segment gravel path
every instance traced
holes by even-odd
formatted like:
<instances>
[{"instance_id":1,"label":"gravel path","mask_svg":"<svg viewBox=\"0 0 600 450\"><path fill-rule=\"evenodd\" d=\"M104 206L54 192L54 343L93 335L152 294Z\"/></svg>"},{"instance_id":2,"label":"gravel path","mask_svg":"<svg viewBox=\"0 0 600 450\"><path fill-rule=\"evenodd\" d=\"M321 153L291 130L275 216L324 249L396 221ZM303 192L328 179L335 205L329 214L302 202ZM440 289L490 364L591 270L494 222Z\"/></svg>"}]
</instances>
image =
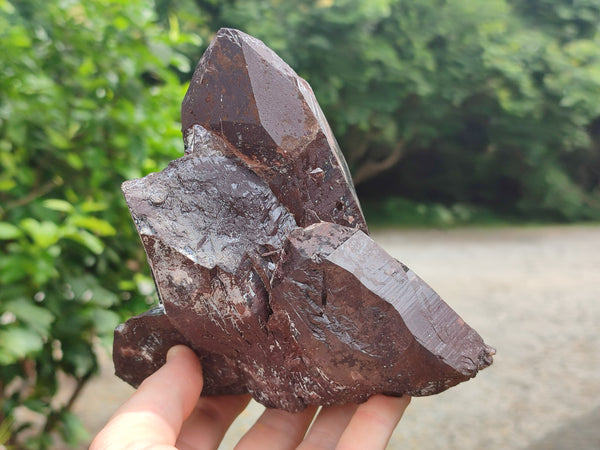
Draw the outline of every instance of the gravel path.
<instances>
[{"instance_id":1,"label":"gravel path","mask_svg":"<svg viewBox=\"0 0 600 450\"><path fill-rule=\"evenodd\" d=\"M410 267L425 280L473 327L497 350L494 365L480 373L477 378L436 396L414 399L390 442L389 449L600 449L600 285L600 226L562 227L404 231L377 230L372 236L390 253ZM114 410L133 390L113 376L110 361L105 361L102 377L90 384L74 408L94 434L100 428ZM221 448L232 448L238 436L251 425L263 408L252 403L233 426Z\"/></svg>"}]
</instances>

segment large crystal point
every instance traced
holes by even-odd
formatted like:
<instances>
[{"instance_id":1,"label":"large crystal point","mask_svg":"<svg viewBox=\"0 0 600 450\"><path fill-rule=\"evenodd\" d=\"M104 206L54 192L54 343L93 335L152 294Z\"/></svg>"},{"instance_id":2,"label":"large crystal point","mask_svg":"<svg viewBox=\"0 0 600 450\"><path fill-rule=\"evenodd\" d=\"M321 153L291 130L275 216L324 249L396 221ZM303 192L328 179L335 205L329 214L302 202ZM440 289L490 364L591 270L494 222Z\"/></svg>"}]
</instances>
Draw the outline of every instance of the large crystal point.
<instances>
[{"instance_id":1,"label":"large crystal point","mask_svg":"<svg viewBox=\"0 0 600 450\"><path fill-rule=\"evenodd\" d=\"M205 383L203 395L250 393L264 405L298 412L310 404L327 405L363 401L375 393L422 395L436 394L473 376L492 362L493 351L419 276L391 257L370 238L343 157L308 84L261 42L236 30L221 29L200 62L181 108L186 155L170 163L163 171L123 183L123 192L145 249L162 304L122 324L115 331L114 357L117 374L135 387L164 363L167 350L176 343L191 346L202 361Z\"/></svg>"},{"instance_id":2,"label":"large crystal point","mask_svg":"<svg viewBox=\"0 0 600 450\"><path fill-rule=\"evenodd\" d=\"M219 135L231 144L227 153L238 158L266 181L276 195L294 216L299 226L304 226L320 221L333 222L366 230L366 224L359 205L346 163L330 128L308 83L302 79L280 58L260 41L237 30L221 29L199 62L182 105L182 125L188 149L194 145L194 125L198 125Z\"/></svg>"}]
</instances>

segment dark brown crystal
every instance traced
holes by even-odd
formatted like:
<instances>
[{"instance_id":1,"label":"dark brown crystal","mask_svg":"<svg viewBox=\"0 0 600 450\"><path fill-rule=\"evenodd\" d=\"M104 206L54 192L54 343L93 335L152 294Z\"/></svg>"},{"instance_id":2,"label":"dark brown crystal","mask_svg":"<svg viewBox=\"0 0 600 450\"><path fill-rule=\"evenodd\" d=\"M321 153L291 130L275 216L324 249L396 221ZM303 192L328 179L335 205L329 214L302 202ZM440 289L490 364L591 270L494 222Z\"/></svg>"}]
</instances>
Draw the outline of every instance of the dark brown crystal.
<instances>
[{"instance_id":1,"label":"dark brown crystal","mask_svg":"<svg viewBox=\"0 0 600 450\"><path fill-rule=\"evenodd\" d=\"M188 150L194 146L194 126L199 126L220 136L231 145L222 150L229 156L236 157L267 182L274 193L294 216L299 226L306 226L319 221L332 222L367 230L366 223L359 205L345 160L309 84L298 76L286 63L260 41L237 30L221 29L200 60L182 104L182 127Z\"/></svg>"},{"instance_id":2,"label":"dark brown crystal","mask_svg":"<svg viewBox=\"0 0 600 450\"><path fill-rule=\"evenodd\" d=\"M203 395L249 393L267 406L298 412L310 404L323 405L362 402L375 393L422 395L435 394L470 378L492 363L493 350L416 274L387 254L367 234L367 229L344 159L308 84L261 42L237 30L223 29L218 33L198 65L181 110L186 153L161 172L124 183L123 191L146 252L161 300L161 305L120 325L115 332L114 358L117 375L135 386L164 363L167 349L180 342L193 348L202 362L205 381Z\"/></svg>"}]
</instances>

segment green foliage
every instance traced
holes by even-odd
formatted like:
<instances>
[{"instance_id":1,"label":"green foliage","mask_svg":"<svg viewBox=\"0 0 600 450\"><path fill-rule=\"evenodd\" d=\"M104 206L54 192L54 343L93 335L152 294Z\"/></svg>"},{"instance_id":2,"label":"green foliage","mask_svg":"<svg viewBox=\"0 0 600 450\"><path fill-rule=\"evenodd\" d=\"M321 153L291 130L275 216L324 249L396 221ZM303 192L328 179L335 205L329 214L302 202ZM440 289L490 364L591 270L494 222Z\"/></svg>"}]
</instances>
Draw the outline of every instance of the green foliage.
<instances>
[{"instance_id":1,"label":"green foliage","mask_svg":"<svg viewBox=\"0 0 600 450\"><path fill-rule=\"evenodd\" d=\"M371 224L371 228L382 227L405 227L409 228L420 227L428 227L445 229L458 227L473 226L522 225L531 221L526 222L521 218L504 214L499 214L487 208L457 203L450 206L439 203L426 202L426 203L413 201L402 197L389 196L378 200L373 199L363 203L363 209L367 222Z\"/></svg>"},{"instance_id":2,"label":"green foliage","mask_svg":"<svg viewBox=\"0 0 600 450\"><path fill-rule=\"evenodd\" d=\"M78 420L69 410L77 393L98 367L96 351L111 344L113 330L123 317L144 309L154 298L138 286L151 283L139 243L119 190L121 181L158 170L182 151L178 108L185 89L178 78L178 69L189 70L191 63L179 49L202 42L200 36L174 31L177 20L171 20L171 33L160 25L152 4L144 1L0 0L0 255L0 423L7 428L7 444L47 449L52 443L52 431L57 431L65 442L72 444L87 437ZM46 418L45 427L24 443L18 434L32 425L15 417L15 408L21 405ZM59 372L74 378L78 387L67 404L58 405L51 401L59 388Z\"/></svg>"},{"instance_id":3,"label":"green foliage","mask_svg":"<svg viewBox=\"0 0 600 450\"><path fill-rule=\"evenodd\" d=\"M594 0L547 0L532 2L493 0L482 2L471 0L379 0L373 3L359 0L303 0L299 2L253 0L237 1L223 1L212 15L215 26L235 26L254 34L276 49L302 76L310 81L334 129L356 178L360 181L379 176L358 189L364 197L380 198L382 181L389 193L422 202L460 203L487 206L511 214L553 220L600 219L600 105L600 61L597 49L600 44L600 8ZM393 168L383 175L380 170Z\"/></svg>"}]
</instances>

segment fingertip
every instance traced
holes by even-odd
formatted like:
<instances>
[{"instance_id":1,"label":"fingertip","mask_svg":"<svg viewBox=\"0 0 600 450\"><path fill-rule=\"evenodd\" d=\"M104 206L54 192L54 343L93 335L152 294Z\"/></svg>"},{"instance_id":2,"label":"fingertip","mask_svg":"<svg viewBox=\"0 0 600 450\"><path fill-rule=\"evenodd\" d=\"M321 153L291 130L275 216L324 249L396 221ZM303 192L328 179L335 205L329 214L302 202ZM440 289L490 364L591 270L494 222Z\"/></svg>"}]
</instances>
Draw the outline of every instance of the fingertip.
<instances>
[{"instance_id":1,"label":"fingertip","mask_svg":"<svg viewBox=\"0 0 600 450\"><path fill-rule=\"evenodd\" d=\"M377 394L371 397L372 399L376 399L377 402L382 402L387 403L391 405L408 405L410 402L412 397L406 394L400 395L393 395Z\"/></svg>"},{"instance_id":2,"label":"fingertip","mask_svg":"<svg viewBox=\"0 0 600 450\"><path fill-rule=\"evenodd\" d=\"M395 428L411 400L411 396L405 395L399 397L389 396L379 394L373 396L358 407L348 426L342 435L338 444L338 449L385 448Z\"/></svg>"},{"instance_id":3,"label":"fingertip","mask_svg":"<svg viewBox=\"0 0 600 450\"><path fill-rule=\"evenodd\" d=\"M168 350L166 357L167 362L159 369L143 381L132 397L123 404L113 416L106 428L111 430L112 435L135 436L143 436L150 442L171 445L175 443L183 423L192 412L202 391L203 380L200 362L194 351L184 345L177 345ZM121 448L130 448L125 445Z\"/></svg>"},{"instance_id":4,"label":"fingertip","mask_svg":"<svg viewBox=\"0 0 600 450\"><path fill-rule=\"evenodd\" d=\"M174 346L169 349L166 356L166 360L169 361L179 356L179 355L186 354L189 356L194 353L190 348L184 345L180 344Z\"/></svg>"},{"instance_id":5,"label":"fingertip","mask_svg":"<svg viewBox=\"0 0 600 450\"><path fill-rule=\"evenodd\" d=\"M381 394L375 394L364 403L360 406L363 408L372 408L382 412L390 416L398 416L398 421L410 403L411 399L410 395L393 396Z\"/></svg>"},{"instance_id":6,"label":"fingertip","mask_svg":"<svg viewBox=\"0 0 600 450\"><path fill-rule=\"evenodd\" d=\"M189 390L193 386L200 390L199 395L203 386L203 377L201 364L199 358L193 350L184 345L175 345L168 350L166 357L166 362L165 366L169 367L169 373L175 376L180 380L186 380L184 384Z\"/></svg>"},{"instance_id":7,"label":"fingertip","mask_svg":"<svg viewBox=\"0 0 600 450\"><path fill-rule=\"evenodd\" d=\"M185 372L195 373L199 372L201 377L202 371L200 360L194 351L185 345L175 345L169 349L166 355L166 362L170 366L185 366Z\"/></svg>"}]
</instances>

